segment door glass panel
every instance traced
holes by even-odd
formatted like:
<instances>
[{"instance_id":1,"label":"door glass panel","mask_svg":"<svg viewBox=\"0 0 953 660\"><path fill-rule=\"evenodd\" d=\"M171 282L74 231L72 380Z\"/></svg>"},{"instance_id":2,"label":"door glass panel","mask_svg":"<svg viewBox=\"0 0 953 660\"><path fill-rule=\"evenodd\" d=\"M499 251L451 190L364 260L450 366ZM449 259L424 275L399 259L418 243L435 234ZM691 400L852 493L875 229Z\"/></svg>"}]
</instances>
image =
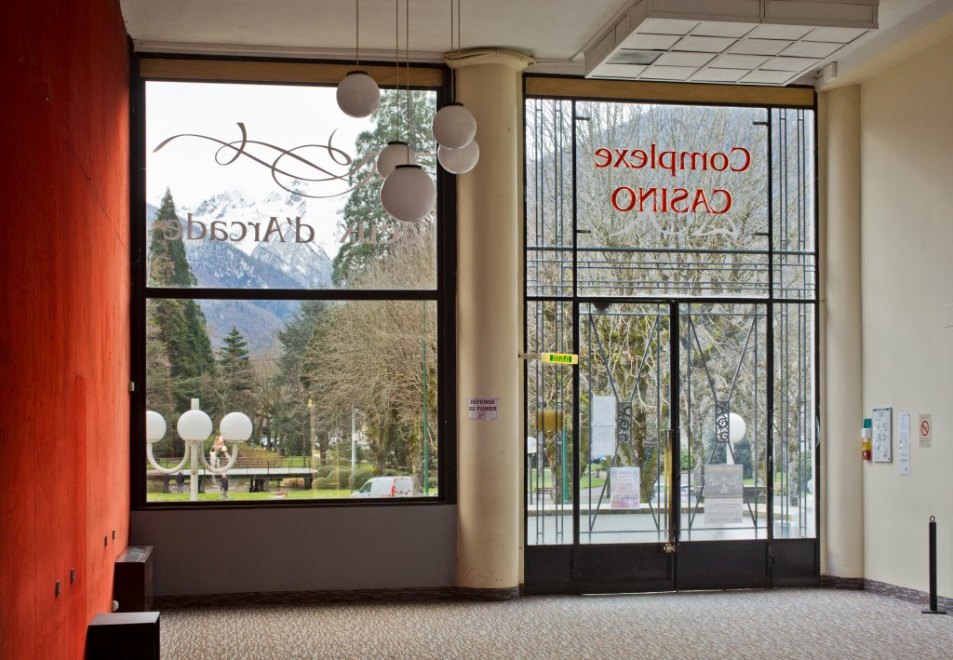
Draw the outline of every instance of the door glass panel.
<instances>
[{"instance_id":1,"label":"door glass panel","mask_svg":"<svg viewBox=\"0 0 953 660\"><path fill-rule=\"evenodd\" d=\"M654 303L622 304L581 304L580 311L580 537L580 543L658 543L668 540L670 506L668 450L670 402L669 306Z\"/></svg>"},{"instance_id":2,"label":"door glass panel","mask_svg":"<svg viewBox=\"0 0 953 660\"><path fill-rule=\"evenodd\" d=\"M529 361L527 369L527 408L525 493L527 512L527 540L530 545L568 544L573 542L572 502L573 372L571 367L545 364L539 361ZM549 301L530 303L527 307L527 346L530 353L550 352L572 353L573 324L571 303Z\"/></svg>"},{"instance_id":3,"label":"door glass panel","mask_svg":"<svg viewBox=\"0 0 953 660\"><path fill-rule=\"evenodd\" d=\"M679 492L682 540L734 540L766 538L768 490L767 457L767 387L766 309L764 305L703 303L680 305L681 450L680 455L681 478Z\"/></svg>"},{"instance_id":4,"label":"door glass panel","mask_svg":"<svg viewBox=\"0 0 953 660\"><path fill-rule=\"evenodd\" d=\"M817 429L814 384L814 306L809 304L792 304L777 304L774 309L775 350L774 453L777 468L775 477L774 534L775 538L811 538L816 536L815 517L815 442Z\"/></svg>"}]
</instances>

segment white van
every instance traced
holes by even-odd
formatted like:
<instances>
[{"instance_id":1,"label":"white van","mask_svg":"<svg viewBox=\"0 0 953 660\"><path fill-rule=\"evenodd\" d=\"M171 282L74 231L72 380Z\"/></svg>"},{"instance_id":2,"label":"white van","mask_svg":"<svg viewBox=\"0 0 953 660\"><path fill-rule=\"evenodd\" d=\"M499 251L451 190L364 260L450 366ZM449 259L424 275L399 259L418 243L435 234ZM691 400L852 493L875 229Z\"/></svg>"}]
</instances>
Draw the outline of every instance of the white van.
<instances>
[{"instance_id":1,"label":"white van","mask_svg":"<svg viewBox=\"0 0 953 660\"><path fill-rule=\"evenodd\" d=\"M357 491L352 493L351 497L389 498L390 497L411 497L416 494L416 490L414 478L410 476L391 476L389 477L375 477L371 478Z\"/></svg>"}]
</instances>

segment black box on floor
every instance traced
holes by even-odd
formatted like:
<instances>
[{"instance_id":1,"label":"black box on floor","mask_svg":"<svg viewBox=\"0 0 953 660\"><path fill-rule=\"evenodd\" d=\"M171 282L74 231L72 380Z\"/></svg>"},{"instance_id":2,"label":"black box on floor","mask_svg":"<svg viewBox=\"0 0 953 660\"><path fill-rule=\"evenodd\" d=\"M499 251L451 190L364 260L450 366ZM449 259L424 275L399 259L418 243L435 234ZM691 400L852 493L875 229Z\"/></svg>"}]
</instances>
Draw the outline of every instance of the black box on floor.
<instances>
[{"instance_id":1,"label":"black box on floor","mask_svg":"<svg viewBox=\"0 0 953 660\"><path fill-rule=\"evenodd\" d=\"M153 546L129 546L115 562L113 599L118 602L118 612L132 612L147 611L152 609L153 596L153 563L152 556Z\"/></svg>"},{"instance_id":2,"label":"black box on floor","mask_svg":"<svg viewBox=\"0 0 953 660\"><path fill-rule=\"evenodd\" d=\"M97 615L88 627L85 656L87 660L157 660L160 656L159 612L136 612L134 613L114 613Z\"/></svg>"}]
</instances>

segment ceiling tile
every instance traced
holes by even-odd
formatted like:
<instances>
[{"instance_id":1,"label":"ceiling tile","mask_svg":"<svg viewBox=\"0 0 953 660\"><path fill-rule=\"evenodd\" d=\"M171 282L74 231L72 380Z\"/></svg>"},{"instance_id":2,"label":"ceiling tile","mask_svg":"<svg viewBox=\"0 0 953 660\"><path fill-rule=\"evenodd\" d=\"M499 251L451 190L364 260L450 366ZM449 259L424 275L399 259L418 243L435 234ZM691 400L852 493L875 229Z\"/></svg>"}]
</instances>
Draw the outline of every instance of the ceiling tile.
<instances>
[{"instance_id":1,"label":"ceiling tile","mask_svg":"<svg viewBox=\"0 0 953 660\"><path fill-rule=\"evenodd\" d=\"M732 68L752 70L759 67L767 58L764 56L732 54L724 54L719 56L711 62L710 66L721 68Z\"/></svg>"},{"instance_id":2,"label":"ceiling tile","mask_svg":"<svg viewBox=\"0 0 953 660\"><path fill-rule=\"evenodd\" d=\"M634 79L639 77L645 70L647 66L608 64L602 64L593 71L593 77L606 78L613 78Z\"/></svg>"},{"instance_id":3,"label":"ceiling tile","mask_svg":"<svg viewBox=\"0 0 953 660\"><path fill-rule=\"evenodd\" d=\"M787 56L817 58L823 58L827 57L844 46L841 44L833 43L811 42L801 41L795 43L781 52L781 55Z\"/></svg>"},{"instance_id":4,"label":"ceiling tile","mask_svg":"<svg viewBox=\"0 0 953 660\"><path fill-rule=\"evenodd\" d=\"M831 42L845 44L849 43L864 34L868 30L853 28L845 28L824 27L814 29L803 38L807 41Z\"/></svg>"},{"instance_id":5,"label":"ceiling tile","mask_svg":"<svg viewBox=\"0 0 953 660\"><path fill-rule=\"evenodd\" d=\"M608 63L612 64L635 65L648 65L653 63L664 53L660 51L648 50L620 49L608 59Z\"/></svg>"},{"instance_id":6,"label":"ceiling tile","mask_svg":"<svg viewBox=\"0 0 953 660\"><path fill-rule=\"evenodd\" d=\"M667 19L649 18L642 22L637 29L640 33L675 35L686 35L699 23L696 21Z\"/></svg>"},{"instance_id":7,"label":"ceiling tile","mask_svg":"<svg viewBox=\"0 0 953 660\"><path fill-rule=\"evenodd\" d=\"M801 38L810 32L813 28L808 26L761 24L751 32L749 36L753 38L791 40L796 40Z\"/></svg>"},{"instance_id":8,"label":"ceiling tile","mask_svg":"<svg viewBox=\"0 0 953 660\"><path fill-rule=\"evenodd\" d=\"M699 36L732 37L737 38L745 35L757 26L756 24L746 23L723 22L717 21L699 23L692 31L692 35Z\"/></svg>"},{"instance_id":9,"label":"ceiling tile","mask_svg":"<svg viewBox=\"0 0 953 660\"><path fill-rule=\"evenodd\" d=\"M714 53L720 53L733 44L735 40L731 38L686 36L679 40L671 49L675 51L684 51Z\"/></svg>"},{"instance_id":10,"label":"ceiling tile","mask_svg":"<svg viewBox=\"0 0 953 660\"><path fill-rule=\"evenodd\" d=\"M796 75L789 72L777 71L770 71L758 70L749 73L740 81L747 84L762 84L779 85L785 83Z\"/></svg>"},{"instance_id":11,"label":"ceiling tile","mask_svg":"<svg viewBox=\"0 0 953 660\"><path fill-rule=\"evenodd\" d=\"M697 72L692 78L693 81L706 82L720 82L729 83L736 82L742 78L745 74L749 73L749 69L715 69L706 67Z\"/></svg>"},{"instance_id":12,"label":"ceiling tile","mask_svg":"<svg viewBox=\"0 0 953 660\"><path fill-rule=\"evenodd\" d=\"M696 71L696 67L670 67L654 65L647 68L647 70L640 76L644 79L668 80L675 81L685 81Z\"/></svg>"},{"instance_id":13,"label":"ceiling tile","mask_svg":"<svg viewBox=\"0 0 953 660\"><path fill-rule=\"evenodd\" d=\"M766 70L797 72L805 71L814 67L821 61L820 59L793 57L775 57L769 59L763 64L759 68Z\"/></svg>"},{"instance_id":14,"label":"ceiling tile","mask_svg":"<svg viewBox=\"0 0 953 660\"><path fill-rule=\"evenodd\" d=\"M696 67L705 65L712 59L713 55L709 53L679 52L666 52L656 62L656 64L667 66L691 66Z\"/></svg>"},{"instance_id":15,"label":"ceiling tile","mask_svg":"<svg viewBox=\"0 0 953 660\"><path fill-rule=\"evenodd\" d=\"M622 42L621 47L632 49L643 49L666 50L673 46L679 40L679 36L663 35L653 35L633 33Z\"/></svg>"},{"instance_id":16,"label":"ceiling tile","mask_svg":"<svg viewBox=\"0 0 953 660\"><path fill-rule=\"evenodd\" d=\"M760 55L768 56L771 55L776 55L787 47L791 45L791 41L746 38L738 42L728 49L729 53Z\"/></svg>"}]
</instances>

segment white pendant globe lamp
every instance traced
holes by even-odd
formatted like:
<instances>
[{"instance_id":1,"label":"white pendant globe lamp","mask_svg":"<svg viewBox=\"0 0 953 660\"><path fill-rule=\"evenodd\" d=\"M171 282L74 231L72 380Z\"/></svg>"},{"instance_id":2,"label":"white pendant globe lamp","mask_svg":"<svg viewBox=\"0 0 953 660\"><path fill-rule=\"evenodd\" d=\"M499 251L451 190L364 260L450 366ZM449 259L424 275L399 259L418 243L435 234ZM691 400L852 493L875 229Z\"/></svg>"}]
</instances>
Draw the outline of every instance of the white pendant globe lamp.
<instances>
[{"instance_id":1,"label":"white pendant globe lamp","mask_svg":"<svg viewBox=\"0 0 953 660\"><path fill-rule=\"evenodd\" d=\"M417 164L416 155L406 142L400 141L390 141L386 147L382 150L378 156L377 163L377 171L381 178L385 179L393 172L397 165L404 164Z\"/></svg>"},{"instance_id":2,"label":"white pendant globe lamp","mask_svg":"<svg viewBox=\"0 0 953 660\"><path fill-rule=\"evenodd\" d=\"M356 70L348 73L338 86L336 96L339 107L346 115L356 118L362 118L370 116L380 103L380 91L377 83L366 71ZM355 0L356 10L356 44L355 51L356 65L359 66L359 0Z\"/></svg>"},{"instance_id":3,"label":"white pendant globe lamp","mask_svg":"<svg viewBox=\"0 0 953 660\"><path fill-rule=\"evenodd\" d=\"M472 170L476 165L479 159L479 146L476 140L472 140L470 143L461 148L453 149L442 145L438 147L437 154L438 161L444 169L453 174L463 174Z\"/></svg>"},{"instance_id":4,"label":"white pendant globe lamp","mask_svg":"<svg viewBox=\"0 0 953 660\"><path fill-rule=\"evenodd\" d=\"M417 222L427 215L433 208L436 202L436 188L434 182L430 177L419 165L411 164L403 164L397 166L391 174L385 181L381 189L381 202L385 210L396 219L406 222Z\"/></svg>"},{"instance_id":5,"label":"white pendant globe lamp","mask_svg":"<svg viewBox=\"0 0 953 660\"><path fill-rule=\"evenodd\" d=\"M435 114L432 126L433 135L438 144L453 149L458 149L464 147L473 141L476 135L477 127L476 121L472 114L461 103L453 102L443 107Z\"/></svg>"},{"instance_id":6,"label":"white pendant globe lamp","mask_svg":"<svg viewBox=\"0 0 953 660\"><path fill-rule=\"evenodd\" d=\"M471 112L460 103L455 101L456 91L455 67L451 71L451 85L452 101L443 107L435 114L431 130L438 145L438 160L445 170L454 174L463 174L473 169L479 160L479 148L475 141L477 123ZM456 22L457 37L457 48L460 49L460 0L456 0L456 12L454 0L450 0L451 10L451 52L453 48L454 23Z\"/></svg>"},{"instance_id":7,"label":"white pendant globe lamp","mask_svg":"<svg viewBox=\"0 0 953 660\"><path fill-rule=\"evenodd\" d=\"M379 86L373 78L364 71L355 70L348 73L344 80L338 85L336 96L339 107L348 116L356 118L364 118L370 116L379 105L380 93Z\"/></svg>"}]
</instances>

